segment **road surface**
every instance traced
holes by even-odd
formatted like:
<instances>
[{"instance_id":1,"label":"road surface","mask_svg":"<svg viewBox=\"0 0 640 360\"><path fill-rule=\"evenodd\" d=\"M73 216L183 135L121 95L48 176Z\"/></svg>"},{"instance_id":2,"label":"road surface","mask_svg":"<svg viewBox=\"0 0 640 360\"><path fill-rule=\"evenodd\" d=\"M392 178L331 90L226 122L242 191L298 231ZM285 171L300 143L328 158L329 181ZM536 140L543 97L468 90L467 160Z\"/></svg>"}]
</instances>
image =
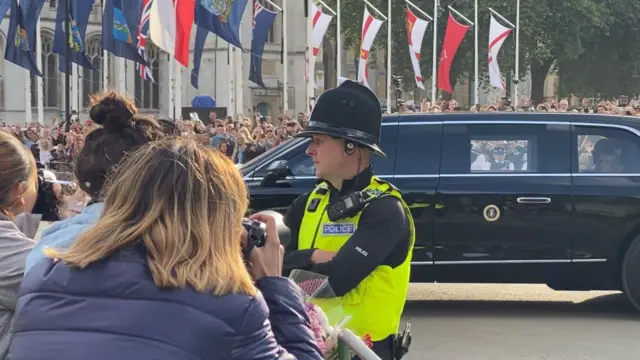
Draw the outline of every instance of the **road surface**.
<instances>
[{"instance_id":1,"label":"road surface","mask_svg":"<svg viewBox=\"0 0 640 360\"><path fill-rule=\"evenodd\" d=\"M405 308L404 320L412 323L413 343L407 360L522 360L621 360L640 359L640 312L636 313L622 294L609 292L556 292L544 286L532 285L490 285L412 284L409 293L409 300Z\"/></svg>"}]
</instances>

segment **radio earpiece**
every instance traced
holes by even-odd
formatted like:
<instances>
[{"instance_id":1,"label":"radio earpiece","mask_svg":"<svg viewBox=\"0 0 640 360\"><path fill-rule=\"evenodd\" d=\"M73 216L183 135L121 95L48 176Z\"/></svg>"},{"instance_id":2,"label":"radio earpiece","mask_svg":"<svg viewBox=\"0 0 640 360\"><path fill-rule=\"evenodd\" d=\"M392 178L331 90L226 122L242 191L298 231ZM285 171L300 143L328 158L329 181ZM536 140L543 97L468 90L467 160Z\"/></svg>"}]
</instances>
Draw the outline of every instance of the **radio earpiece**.
<instances>
[{"instance_id":1,"label":"radio earpiece","mask_svg":"<svg viewBox=\"0 0 640 360\"><path fill-rule=\"evenodd\" d=\"M354 143L347 141L345 144L345 153L348 155L354 154L353 153L356 147Z\"/></svg>"}]
</instances>

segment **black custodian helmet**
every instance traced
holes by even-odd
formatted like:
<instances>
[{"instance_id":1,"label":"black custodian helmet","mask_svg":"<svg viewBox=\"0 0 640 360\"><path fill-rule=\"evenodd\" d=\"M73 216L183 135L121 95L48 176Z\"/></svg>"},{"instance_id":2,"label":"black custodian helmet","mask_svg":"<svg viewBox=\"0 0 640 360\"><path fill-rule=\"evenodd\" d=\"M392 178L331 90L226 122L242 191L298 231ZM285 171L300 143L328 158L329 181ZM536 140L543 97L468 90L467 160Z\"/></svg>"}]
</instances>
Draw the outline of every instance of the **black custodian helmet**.
<instances>
[{"instance_id":1,"label":"black custodian helmet","mask_svg":"<svg viewBox=\"0 0 640 360\"><path fill-rule=\"evenodd\" d=\"M294 137L311 137L315 134L322 134L338 138L342 138L370 149L378 156L387 157L378 146L379 142L382 118L381 106L375 95L368 87L346 79L339 87L326 91L319 97L306 127Z\"/></svg>"}]
</instances>

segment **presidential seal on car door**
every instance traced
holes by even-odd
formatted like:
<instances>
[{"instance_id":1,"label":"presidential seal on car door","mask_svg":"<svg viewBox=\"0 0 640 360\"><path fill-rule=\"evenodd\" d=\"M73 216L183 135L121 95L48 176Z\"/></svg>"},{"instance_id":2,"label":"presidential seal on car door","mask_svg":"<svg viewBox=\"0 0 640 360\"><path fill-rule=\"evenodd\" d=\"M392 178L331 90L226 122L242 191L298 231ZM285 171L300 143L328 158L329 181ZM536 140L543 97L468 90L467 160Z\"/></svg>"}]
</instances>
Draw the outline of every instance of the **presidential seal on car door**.
<instances>
[{"instance_id":1,"label":"presidential seal on car door","mask_svg":"<svg viewBox=\"0 0 640 360\"><path fill-rule=\"evenodd\" d=\"M483 213L484 219L489 222L493 222L497 221L500 217L500 209L495 205L488 205L484 208Z\"/></svg>"}]
</instances>

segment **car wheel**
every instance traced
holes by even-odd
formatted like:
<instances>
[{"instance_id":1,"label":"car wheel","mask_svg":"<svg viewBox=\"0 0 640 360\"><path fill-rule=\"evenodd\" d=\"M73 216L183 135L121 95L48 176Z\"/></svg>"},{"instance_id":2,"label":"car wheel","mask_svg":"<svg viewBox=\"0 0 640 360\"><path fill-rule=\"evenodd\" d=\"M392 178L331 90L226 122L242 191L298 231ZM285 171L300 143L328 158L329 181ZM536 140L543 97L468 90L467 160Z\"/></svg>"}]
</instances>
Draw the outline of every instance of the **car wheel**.
<instances>
[{"instance_id":1,"label":"car wheel","mask_svg":"<svg viewBox=\"0 0 640 360\"><path fill-rule=\"evenodd\" d=\"M634 306L640 311L640 238L634 241L626 252L622 266L622 274L621 272L622 280L623 290L626 295Z\"/></svg>"}]
</instances>

